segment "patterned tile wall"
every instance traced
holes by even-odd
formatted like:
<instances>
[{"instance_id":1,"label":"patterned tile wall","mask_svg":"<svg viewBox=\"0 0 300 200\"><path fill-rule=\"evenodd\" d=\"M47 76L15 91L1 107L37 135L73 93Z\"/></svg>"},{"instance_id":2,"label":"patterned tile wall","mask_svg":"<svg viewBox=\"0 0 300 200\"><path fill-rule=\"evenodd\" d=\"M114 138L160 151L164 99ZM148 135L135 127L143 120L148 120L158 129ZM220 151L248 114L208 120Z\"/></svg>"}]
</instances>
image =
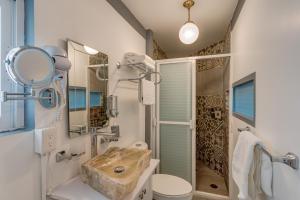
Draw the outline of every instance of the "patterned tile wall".
<instances>
[{"instance_id":1,"label":"patterned tile wall","mask_svg":"<svg viewBox=\"0 0 300 200\"><path fill-rule=\"evenodd\" d=\"M154 60L167 59L168 57L164 50L161 48L157 42L158 41L153 40L153 58Z\"/></svg>"},{"instance_id":2,"label":"patterned tile wall","mask_svg":"<svg viewBox=\"0 0 300 200\"><path fill-rule=\"evenodd\" d=\"M196 127L197 131L196 140L197 148L196 153L197 159L201 160L210 168L224 177L228 187L228 157L229 147L228 149L229 141L229 114L226 102L228 99L228 88L223 88L223 94L215 95L201 95L201 92L197 91L197 122ZM230 53L230 31L228 31L224 40L220 41L200 50L191 56L195 56L219 54ZM203 71L212 69L216 67L225 67L226 62L226 58L220 58L216 59L197 60L197 73L201 73ZM221 119L216 119L213 113L216 111L221 111Z\"/></svg>"},{"instance_id":3,"label":"patterned tile wall","mask_svg":"<svg viewBox=\"0 0 300 200\"><path fill-rule=\"evenodd\" d=\"M225 116L225 125L224 129L225 133L224 142L225 145L224 150L224 166L223 164L224 170L224 179L228 189L229 187L229 98L230 94L229 93L230 85L229 81L230 67L230 62L226 64L229 66L225 66L227 70L226 69L227 73L225 73L225 76L227 76L227 87L225 87L223 93L224 91L225 102L224 100ZM231 43L231 38L230 31L231 27L229 26L225 37L224 48L223 54L224 53L230 53L231 51L230 47Z\"/></svg>"},{"instance_id":4,"label":"patterned tile wall","mask_svg":"<svg viewBox=\"0 0 300 200\"><path fill-rule=\"evenodd\" d=\"M89 122L90 127L101 127L106 124L106 123L108 119L106 113L105 107L92 107L94 108L90 108L90 118Z\"/></svg>"},{"instance_id":5,"label":"patterned tile wall","mask_svg":"<svg viewBox=\"0 0 300 200\"><path fill-rule=\"evenodd\" d=\"M190 56L197 56L208 55L223 54L230 53L230 27L228 27L228 29L224 39L209 46L200 50Z\"/></svg>"},{"instance_id":6,"label":"patterned tile wall","mask_svg":"<svg viewBox=\"0 0 300 200\"><path fill-rule=\"evenodd\" d=\"M224 101L223 96L219 95L207 95L203 96L197 96L197 109L196 130L197 134L196 135L197 152L196 153L197 159L203 161L205 165L212 169L219 174L223 176L224 174L224 166L223 168L224 158L224 122L225 115L224 108ZM220 112L221 114L220 118L216 118L215 112Z\"/></svg>"},{"instance_id":7,"label":"patterned tile wall","mask_svg":"<svg viewBox=\"0 0 300 200\"><path fill-rule=\"evenodd\" d=\"M224 145L223 152L224 158L223 169L225 182L228 188L229 188L229 163L228 165L229 159L229 91L225 91L224 97L225 95L224 104L224 141Z\"/></svg>"},{"instance_id":8,"label":"patterned tile wall","mask_svg":"<svg viewBox=\"0 0 300 200\"><path fill-rule=\"evenodd\" d=\"M221 41L214 43L211 45L207 47L200 50L194 54L192 55L195 56L209 55L222 54L228 52L227 45L228 45L226 41L225 40L221 40Z\"/></svg>"}]
</instances>

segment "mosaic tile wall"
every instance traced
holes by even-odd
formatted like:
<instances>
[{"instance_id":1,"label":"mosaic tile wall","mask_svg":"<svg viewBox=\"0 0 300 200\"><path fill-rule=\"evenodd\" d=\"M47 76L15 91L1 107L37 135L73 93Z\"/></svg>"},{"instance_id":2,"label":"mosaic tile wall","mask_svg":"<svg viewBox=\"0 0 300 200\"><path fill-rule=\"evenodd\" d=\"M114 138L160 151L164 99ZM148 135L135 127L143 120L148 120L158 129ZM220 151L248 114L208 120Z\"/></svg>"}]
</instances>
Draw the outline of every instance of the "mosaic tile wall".
<instances>
[{"instance_id":1,"label":"mosaic tile wall","mask_svg":"<svg viewBox=\"0 0 300 200\"><path fill-rule=\"evenodd\" d=\"M228 88L223 87L223 93L212 95L201 95L201 92L197 91L197 107L196 142L197 146L196 155L198 159L204 162L206 166L223 176L228 187L228 156L229 148L228 150L229 140L229 114L226 108L228 97ZM229 53L230 51L230 33L228 30L224 40L215 43L199 51L192 55L193 56L220 54ZM225 65L228 64L227 58L215 58L217 59L197 60L197 73L198 73L218 67L223 67L225 70ZM214 112L216 111L220 111L221 115L221 119L215 118ZM225 80L223 76L223 82Z\"/></svg>"},{"instance_id":2,"label":"mosaic tile wall","mask_svg":"<svg viewBox=\"0 0 300 200\"><path fill-rule=\"evenodd\" d=\"M223 176L224 174L224 170L223 166L224 160L224 116L224 101L223 96L219 95L206 95L204 96L197 96L197 112L196 129L197 133L196 137L197 151L197 159L203 161L205 165L212 169L219 174ZM215 112L220 112L221 114L220 118L215 118Z\"/></svg>"},{"instance_id":3,"label":"mosaic tile wall","mask_svg":"<svg viewBox=\"0 0 300 200\"><path fill-rule=\"evenodd\" d=\"M105 54L100 52L94 55L90 55L89 58L89 64L92 65L107 64L108 62L108 56Z\"/></svg>"},{"instance_id":4,"label":"mosaic tile wall","mask_svg":"<svg viewBox=\"0 0 300 200\"><path fill-rule=\"evenodd\" d=\"M228 52L228 48L230 48L226 46L228 45L227 42L225 40L221 40L221 41L214 43L211 45L205 48L200 50L194 54L192 55L195 56L209 55L222 54Z\"/></svg>"},{"instance_id":5,"label":"mosaic tile wall","mask_svg":"<svg viewBox=\"0 0 300 200\"><path fill-rule=\"evenodd\" d=\"M217 54L221 54L230 53L230 28L229 26L226 34L224 38L224 39L209 46L200 50L190 56L212 55Z\"/></svg>"},{"instance_id":6,"label":"mosaic tile wall","mask_svg":"<svg viewBox=\"0 0 300 200\"><path fill-rule=\"evenodd\" d=\"M224 132L224 141L223 152L224 158L223 169L224 177L227 188L229 188L229 150L229 91L225 91L224 97L225 95L224 104L224 128L223 126Z\"/></svg>"},{"instance_id":7,"label":"mosaic tile wall","mask_svg":"<svg viewBox=\"0 0 300 200\"><path fill-rule=\"evenodd\" d=\"M153 42L153 59L155 60L166 59L168 58L166 53L165 52L154 39Z\"/></svg>"},{"instance_id":8,"label":"mosaic tile wall","mask_svg":"<svg viewBox=\"0 0 300 200\"><path fill-rule=\"evenodd\" d=\"M224 67L226 67L223 79L223 81L227 82L227 86L223 87L224 91L223 90L225 100L224 103L225 112L224 119L225 120L224 127L224 161L223 165L224 177L227 188L229 188L229 100L230 92L229 94L230 85L229 81L230 73L230 60L229 60ZM229 27L226 34L224 44L224 49L223 53L230 53L231 51L230 47L231 43L230 37L231 39L230 31L231 27ZM226 76L227 80L224 80Z\"/></svg>"},{"instance_id":9,"label":"mosaic tile wall","mask_svg":"<svg viewBox=\"0 0 300 200\"><path fill-rule=\"evenodd\" d=\"M106 124L109 119L108 118L106 114L106 106L107 86L107 82L101 81L99 81L96 77L96 69L90 69L89 73L89 84L90 90L99 92L103 95L101 101L103 101L101 106L94 107L90 107L89 112L89 127L101 127ZM108 64L108 56L105 54L100 52L98 53L90 56L89 59L89 64L91 65ZM106 78L108 78L108 67L104 68L102 67L100 71L99 72L101 77Z\"/></svg>"},{"instance_id":10,"label":"mosaic tile wall","mask_svg":"<svg viewBox=\"0 0 300 200\"><path fill-rule=\"evenodd\" d=\"M106 115L106 112L105 107L92 107L94 108L90 108L90 119L89 123L90 127L101 127L106 124L106 123L108 119Z\"/></svg>"}]
</instances>

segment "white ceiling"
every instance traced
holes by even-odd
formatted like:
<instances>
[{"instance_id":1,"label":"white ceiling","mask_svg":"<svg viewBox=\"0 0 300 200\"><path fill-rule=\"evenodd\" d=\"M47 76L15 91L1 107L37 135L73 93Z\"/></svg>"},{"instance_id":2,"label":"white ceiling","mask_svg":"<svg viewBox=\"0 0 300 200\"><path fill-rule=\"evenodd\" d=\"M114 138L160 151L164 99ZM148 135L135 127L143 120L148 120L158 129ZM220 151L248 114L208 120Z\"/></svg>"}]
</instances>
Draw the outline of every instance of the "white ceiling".
<instances>
[{"instance_id":1,"label":"white ceiling","mask_svg":"<svg viewBox=\"0 0 300 200\"><path fill-rule=\"evenodd\" d=\"M186 45L181 43L178 36L178 32L180 28L185 22L187 19L187 10L182 6L183 0L122 0L128 8L142 24L147 29L153 30L155 39L156 39L163 50L167 53L169 57L181 57L190 55L207 46L224 38L227 29L237 4L238 0L195 0L195 5L191 10L191 19L198 25L200 33L197 41L191 45Z\"/></svg>"}]
</instances>

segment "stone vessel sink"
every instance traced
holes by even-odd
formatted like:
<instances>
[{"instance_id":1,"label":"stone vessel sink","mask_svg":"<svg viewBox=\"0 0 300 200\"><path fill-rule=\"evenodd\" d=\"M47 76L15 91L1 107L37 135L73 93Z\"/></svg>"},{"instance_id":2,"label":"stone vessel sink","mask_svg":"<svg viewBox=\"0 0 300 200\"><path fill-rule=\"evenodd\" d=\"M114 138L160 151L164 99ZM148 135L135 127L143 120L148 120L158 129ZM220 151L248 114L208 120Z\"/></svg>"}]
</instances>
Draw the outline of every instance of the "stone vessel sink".
<instances>
[{"instance_id":1,"label":"stone vessel sink","mask_svg":"<svg viewBox=\"0 0 300 200\"><path fill-rule=\"evenodd\" d=\"M143 172L149 165L151 157L151 150L143 150L135 148L122 148L114 147L107 150L104 154L96 156L82 165L81 170L81 177L84 183L86 183L99 192L111 199L116 200L124 199L126 195L133 191L137 184L138 180L140 176Z\"/></svg>"}]
</instances>

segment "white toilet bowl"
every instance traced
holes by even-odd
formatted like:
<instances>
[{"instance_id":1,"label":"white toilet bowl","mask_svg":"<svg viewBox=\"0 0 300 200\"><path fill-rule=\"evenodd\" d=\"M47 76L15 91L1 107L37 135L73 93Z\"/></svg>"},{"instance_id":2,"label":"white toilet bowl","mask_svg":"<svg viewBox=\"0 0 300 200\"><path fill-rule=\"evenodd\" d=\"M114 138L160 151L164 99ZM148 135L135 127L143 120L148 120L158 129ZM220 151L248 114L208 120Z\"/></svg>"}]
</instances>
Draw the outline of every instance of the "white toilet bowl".
<instances>
[{"instance_id":1,"label":"white toilet bowl","mask_svg":"<svg viewBox=\"0 0 300 200\"><path fill-rule=\"evenodd\" d=\"M190 183L181 178L175 176L164 174L156 174L152 176L152 181L153 199L156 200L192 200L193 195L192 186Z\"/></svg>"}]
</instances>

